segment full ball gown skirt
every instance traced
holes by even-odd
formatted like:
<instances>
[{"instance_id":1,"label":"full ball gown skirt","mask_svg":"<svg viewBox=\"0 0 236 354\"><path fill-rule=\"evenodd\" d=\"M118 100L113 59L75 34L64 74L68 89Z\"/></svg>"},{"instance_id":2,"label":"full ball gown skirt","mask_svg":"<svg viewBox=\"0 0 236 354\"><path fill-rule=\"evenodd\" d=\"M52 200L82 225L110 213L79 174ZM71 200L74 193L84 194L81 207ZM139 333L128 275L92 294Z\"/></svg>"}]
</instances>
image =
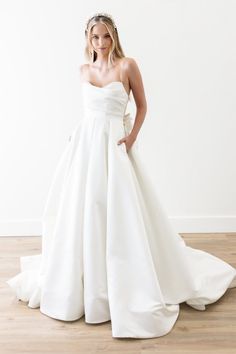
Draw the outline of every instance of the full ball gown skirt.
<instances>
[{"instance_id":1,"label":"full ball gown skirt","mask_svg":"<svg viewBox=\"0 0 236 354\"><path fill-rule=\"evenodd\" d=\"M139 155L139 147L137 138L127 154L125 144L117 145L118 140L128 134L132 128L133 120L129 113L125 114L129 97L121 81L114 81L104 87L97 87L88 82L82 83L84 110L82 119L74 129L58 163L51 185L43 214L42 253L37 255L20 257L21 272L7 280L8 285L13 289L18 299L28 302L28 307L37 308L44 314L58 320L71 321L78 319L84 315L86 323L99 323L111 320L112 337L150 338L162 336L170 332L179 315L179 303L184 302L197 310L204 310L206 305L217 301L228 289L236 286L236 269L222 260L206 252L187 246L181 236L174 231L157 194L157 190L146 173Z\"/></svg>"}]
</instances>

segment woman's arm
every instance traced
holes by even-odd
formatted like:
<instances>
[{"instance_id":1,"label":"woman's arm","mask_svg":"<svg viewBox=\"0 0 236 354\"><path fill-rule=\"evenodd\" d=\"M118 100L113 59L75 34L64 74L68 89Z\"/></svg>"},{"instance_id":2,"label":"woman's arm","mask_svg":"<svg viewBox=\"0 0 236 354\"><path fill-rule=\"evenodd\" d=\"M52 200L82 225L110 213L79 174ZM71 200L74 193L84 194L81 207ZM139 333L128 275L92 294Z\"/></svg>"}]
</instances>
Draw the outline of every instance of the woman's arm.
<instances>
[{"instance_id":1,"label":"woman's arm","mask_svg":"<svg viewBox=\"0 0 236 354\"><path fill-rule=\"evenodd\" d=\"M130 134L126 137L119 140L118 144L125 142L128 151L136 139L139 131L144 121L147 110L147 104L143 84L141 74L139 70L138 66L136 62L133 58L126 58L123 67L124 73L123 71L124 76L128 77L129 82L134 98L136 105L136 114L133 126Z\"/></svg>"},{"instance_id":2,"label":"woman's arm","mask_svg":"<svg viewBox=\"0 0 236 354\"><path fill-rule=\"evenodd\" d=\"M130 134L132 136L136 138L137 135L140 129L145 118L145 117L147 110L147 104L144 89L142 78L138 66L136 62L133 58L127 58L126 65L126 71L132 91L137 109L134 123L133 128Z\"/></svg>"}]
</instances>

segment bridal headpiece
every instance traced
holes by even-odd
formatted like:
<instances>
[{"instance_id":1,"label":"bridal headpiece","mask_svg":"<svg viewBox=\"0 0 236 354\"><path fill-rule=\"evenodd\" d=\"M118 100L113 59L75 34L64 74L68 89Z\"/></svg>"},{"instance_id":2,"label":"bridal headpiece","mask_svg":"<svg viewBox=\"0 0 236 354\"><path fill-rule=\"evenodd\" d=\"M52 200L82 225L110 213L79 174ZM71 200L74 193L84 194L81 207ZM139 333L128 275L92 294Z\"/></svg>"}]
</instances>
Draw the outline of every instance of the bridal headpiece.
<instances>
[{"instance_id":1,"label":"bridal headpiece","mask_svg":"<svg viewBox=\"0 0 236 354\"><path fill-rule=\"evenodd\" d=\"M87 20L86 25L86 31L88 28L88 26L91 20L96 17L106 17L110 19L113 25L114 29L117 29L115 22L110 14L101 12L95 14Z\"/></svg>"}]
</instances>

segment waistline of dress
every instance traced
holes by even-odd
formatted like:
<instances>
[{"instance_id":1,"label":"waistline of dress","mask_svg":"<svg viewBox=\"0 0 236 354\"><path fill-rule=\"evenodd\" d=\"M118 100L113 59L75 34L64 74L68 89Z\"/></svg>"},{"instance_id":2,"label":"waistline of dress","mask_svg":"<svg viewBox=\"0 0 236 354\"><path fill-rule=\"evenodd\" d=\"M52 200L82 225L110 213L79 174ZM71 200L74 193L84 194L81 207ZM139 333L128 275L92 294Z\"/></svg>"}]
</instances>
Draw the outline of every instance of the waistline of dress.
<instances>
[{"instance_id":1,"label":"waistline of dress","mask_svg":"<svg viewBox=\"0 0 236 354\"><path fill-rule=\"evenodd\" d=\"M84 117L93 118L95 117L99 119L100 117L106 119L117 119L122 121L126 121L130 119L131 119L130 113L117 113L106 111L107 112L96 110L98 109L85 109L83 113Z\"/></svg>"}]
</instances>

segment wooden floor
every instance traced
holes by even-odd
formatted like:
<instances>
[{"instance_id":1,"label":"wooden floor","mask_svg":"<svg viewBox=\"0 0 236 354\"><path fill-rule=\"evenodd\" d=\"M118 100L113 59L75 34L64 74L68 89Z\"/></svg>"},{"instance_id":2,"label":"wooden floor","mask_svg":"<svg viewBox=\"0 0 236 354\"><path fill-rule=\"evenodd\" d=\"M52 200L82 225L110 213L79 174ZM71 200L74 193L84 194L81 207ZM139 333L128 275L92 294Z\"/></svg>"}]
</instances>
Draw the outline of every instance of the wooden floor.
<instances>
[{"instance_id":1,"label":"wooden floor","mask_svg":"<svg viewBox=\"0 0 236 354\"><path fill-rule=\"evenodd\" d=\"M67 322L53 319L41 313L39 309L28 308L27 303L17 300L12 290L5 282L19 271L19 257L23 255L33 255L41 252L41 237L0 237L0 258L1 262L0 273L1 278L0 297L0 354L17 353L41 354L52 353L58 354L63 353L67 354L72 353L86 354L99 353L151 354L158 353L173 354L171 353L186 354L203 353L226 354L230 353L236 354L236 288L228 289L224 295L216 302L207 306L205 311L198 311L190 307L185 303L180 303L180 314L171 332L164 336L151 339L131 339L113 338L111 332L111 321L101 324L86 324L83 317L77 321ZM181 234L187 245L196 248L209 252L236 267L236 233L228 233L226 234Z\"/></svg>"}]
</instances>

